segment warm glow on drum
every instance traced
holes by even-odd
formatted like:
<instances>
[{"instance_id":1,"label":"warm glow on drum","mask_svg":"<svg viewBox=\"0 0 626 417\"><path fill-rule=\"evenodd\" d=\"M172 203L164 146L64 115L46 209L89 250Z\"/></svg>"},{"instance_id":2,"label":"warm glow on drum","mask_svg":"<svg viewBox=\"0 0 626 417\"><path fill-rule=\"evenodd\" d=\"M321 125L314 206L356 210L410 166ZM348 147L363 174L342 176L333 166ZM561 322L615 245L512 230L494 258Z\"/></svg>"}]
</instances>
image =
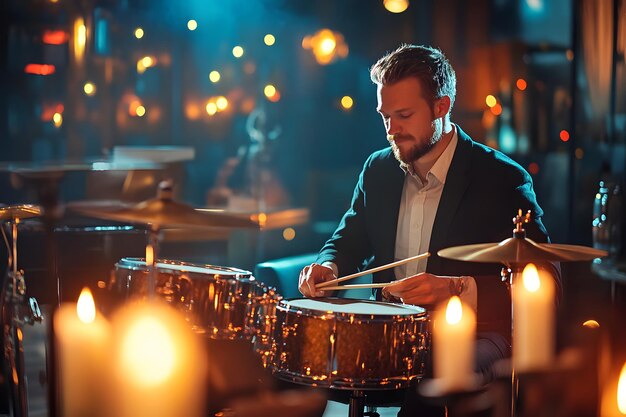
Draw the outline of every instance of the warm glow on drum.
<instances>
[{"instance_id":1,"label":"warm glow on drum","mask_svg":"<svg viewBox=\"0 0 626 417\"><path fill-rule=\"evenodd\" d=\"M462 310L462 305L459 296L452 296L449 301L446 310L446 322L453 325L461 322L463 313Z\"/></svg>"},{"instance_id":2,"label":"warm glow on drum","mask_svg":"<svg viewBox=\"0 0 626 417\"><path fill-rule=\"evenodd\" d=\"M129 375L139 386L155 386L165 381L173 371L176 359L176 351L174 341L166 328L155 318L145 314L137 317L123 336L121 360L123 368L128 370Z\"/></svg>"},{"instance_id":3,"label":"warm glow on drum","mask_svg":"<svg viewBox=\"0 0 626 417\"><path fill-rule=\"evenodd\" d=\"M540 289L541 285L539 277L538 272L535 265L530 262L524 269L522 274L523 284L525 289L530 292L536 292Z\"/></svg>"},{"instance_id":4,"label":"warm glow on drum","mask_svg":"<svg viewBox=\"0 0 626 417\"><path fill-rule=\"evenodd\" d=\"M626 363L624 363L620 375L618 382L617 391L617 399L618 409L620 413L626 415Z\"/></svg>"},{"instance_id":5,"label":"warm glow on drum","mask_svg":"<svg viewBox=\"0 0 626 417\"><path fill-rule=\"evenodd\" d=\"M91 291L86 286L81 292L77 304L77 314L80 321L86 324L91 323L95 320L96 313L94 300Z\"/></svg>"}]
</instances>

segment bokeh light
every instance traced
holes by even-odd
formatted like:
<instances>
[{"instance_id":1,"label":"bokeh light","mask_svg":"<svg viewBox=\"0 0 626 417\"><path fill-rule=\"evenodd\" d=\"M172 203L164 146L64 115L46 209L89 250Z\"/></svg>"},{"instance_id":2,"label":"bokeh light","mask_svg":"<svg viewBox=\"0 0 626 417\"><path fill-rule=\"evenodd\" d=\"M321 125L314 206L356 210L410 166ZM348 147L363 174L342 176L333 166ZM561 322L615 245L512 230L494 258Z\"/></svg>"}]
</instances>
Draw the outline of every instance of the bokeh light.
<instances>
[{"instance_id":1,"label":"bokeh light","mask_svg":"<svg viewBox=\"0 0 626 417\"><path fill-rule=\"evenodd\" d=\"M290 227L289 227L283 230L283 237L286 241L290 241L294 239L296 235L296 233L294 229Z\"/></svg>"},{"instance_id":2,"label":"bokeh light","mask_svg":"<svg viewBox=\"0 0 626 417\"><path fill-rule=\"evenodd\" d=\"M566 130L561 130L559 134L560 140L564 142L565 142L569 141L570 137L570 135L568 131Z\"/></svg>"},{"instance_id":3,"label":"bokeh light","mask_svg":"<svg viewBox=\"0 0 626 417\"><path fill-rule=\"evenodd\" d=\"M216 114L218 110L217 104L213 101L210 101L206 104L205 109L206 111L209 116L212 116Z\"/></svg>"},{"instance_id":4,"label":"bokeh light","mask_svg":"<svg viewBox=\"0 0 626 417\"><path fill-rule=\"evenodd\" d=\"M343 96L341 99L341 104L343 108L347 110L352 108L354 103L353 100L350 96Z\"/></svg>"},{"instance_id":5,"label":"bokeh light","mask_svg":"<svg viewBox=\"0 0 626 417\"><path fill-rule=\"evenodd\" d=\"M193 31L197 29L198 25L197 21L193 19L190 19L187 23L187 28L191 31Z\"/></svg>"},{"instance_id":6,"label":"bokeh light","mask_svg":"<svg viewBox=\"0 0 626 417\"><path fill-rule=\"evenodd\" d=\"M401 13L405 11L409 6L409 1L407 0L383 0L383 4L386 10L392 13Z\"/></svg>"},{"instance_id":7,"label":"bokeh light","mask_svg":"<svg viewBox=\"0 0 626 417\"><path fill-rule=\"evenodd\" d=\"M137 27L134 32L134 36L138 39L139 39L143 38L144 34L144 30L140 27Z\"/></svg>"},{"instance_id":8,"label":"bokeh light","mask_svg":"<svg viewBox=\"0 0 626 417\"><path fill-rule=\"evenodd\" d=\"M215 102L218 111L222 111L226 109L228 106L228 102L227 98L223 96L218 96Z\"/></svg>"},{"instance_id":9,"label":"bokeh light","mask_svg":"<svg viewBox=\"0 0 626 417\"><path fill-rule=\"evenodd\" d=\"M240 46L236 46L232 49L232 53L234 57L239 58L243 56L244 54L244 49Z\"/></svg>"},{"instance_id":10,"label":"bokeh light","mask_svg":"<svg viewBox=\"0 0 626 417\"><path fill-rule=\"evenodd\" d=\"M270 34L266 34L264 37L264 42L267 46L271 46L275 44L276 39L275 39L274 35Z\"/></svg>"},{"instance_id":11,"label":"bokeh light","mask_svg":"<svg viewBox=\"0 0 626 417\"><path fill-rule=\"evenodd\" d=\"M209 80L214 83L218 83L221 78L221 74L218 71L214 70L209 73Z\"/></svg>"},{"instance_id":12,"label":"bokeh light","mask_svg":"<svg viewBox=\"0 0 626 417\"><path fill-rule=\"evenodd\" d=\"M138 117L142 117L145 115L146 111L145 107L143 105L139 105L136 109L136 114Z\"/></svg>"},{"instance_id":13,"label":"bokeh light","mask_svg":"<svg viewBox=\"0 0 626 417\"><path fill-rule=\"evenodd\" d=\"M503 109L501 105L498 103L491 107L490 109L493 115L498 116L501 114L502 114Z\"/></svg>"},{"instance_id":14,"label":"bokeh light","mask_svg":"<svg viewBox=\"0 0 626 417\"><path fill-rule=\"evenodd\" d=\"M488 107L492 108L497 104L497 100L493 95L490 95L486 96L485 102Z\"/></svg>"},{"instance_id":15,"label":"bokeh light","mask_svg":"<svg viewBox=\"0 0 626 417\"><path fill-rule=\"evenodd\" d=\"M83 89L84 93L88 96L92 96L95 95L96 91L96 85L91 82L86 82L83 87Z\"/></svg>"},{"instance_id":16,"label":"bokeh light","mask_svg":"<svg viewBox=\"0 0 626 417\"><path fill-rule=\"evenodd\" d=\"M520 91L524 91L527 87L527 83L523 78L519 78L516 82L516 86Z\"/></svg>"}]
</instances>

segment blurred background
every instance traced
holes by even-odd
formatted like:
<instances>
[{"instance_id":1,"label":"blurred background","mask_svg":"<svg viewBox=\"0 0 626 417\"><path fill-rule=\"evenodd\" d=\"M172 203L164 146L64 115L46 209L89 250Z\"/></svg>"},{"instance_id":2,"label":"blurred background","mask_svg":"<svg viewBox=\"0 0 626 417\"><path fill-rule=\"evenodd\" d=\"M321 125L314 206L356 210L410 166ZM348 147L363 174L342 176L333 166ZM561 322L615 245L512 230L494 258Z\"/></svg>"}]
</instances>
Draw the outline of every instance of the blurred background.
<instances>
[{"instance_id":1,"label":"blurred background","mask_svg":"<svg viewBox=\"0 0 626 417\"><path fill-rule=\"evenodd\" d=\"M560 0L348 0L340 1L234 0L224 1L202 0L6 0L2 2L0 131L1 143L0 203L37 203L37 190L12 178L13 163L35 166L72 161L150 161L160 164L159 170L134 172L68 171L59 182L59 202L104 199L139 201L154 196L158 179L174 178L177 199L191 205L267 215L268 227L260 232L169 233L164 240L162 256L185 261L220 264L252 270L258 262L317 251L348 207L357 176L367 155L386 146L384 127L375 111L376 96L367 70L381 55L405 42L441 47L457 71L458 91L452 119L476 140L505 152L531 173L553 242L610 247L615 259L623 259L621 188L624 178L626 131L626 95L623 51L626 43L624 1ZM144 236L126 239L132 228L123 229L119 244L103 233L90 233L92 223L59 223L60 240L94 239L94 263L102 262L103 271L122 256L141 256ZM593 230L613 221L613 243L593 241ZM102 261L102 247L110 247L110 255ZM77 264L75 251L66 262ZM32 245L41 240L33 231Z\"/></svg>"}]
</instances>

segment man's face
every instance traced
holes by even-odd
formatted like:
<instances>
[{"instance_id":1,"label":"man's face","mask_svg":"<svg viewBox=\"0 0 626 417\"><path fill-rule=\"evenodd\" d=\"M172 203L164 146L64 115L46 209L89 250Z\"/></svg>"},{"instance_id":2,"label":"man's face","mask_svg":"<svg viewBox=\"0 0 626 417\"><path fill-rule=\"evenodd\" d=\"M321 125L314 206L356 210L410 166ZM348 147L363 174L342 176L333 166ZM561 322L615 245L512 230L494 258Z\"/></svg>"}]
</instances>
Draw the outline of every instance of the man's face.
<instances>
[{"instance_id":1,"label":"man's face","mask_svg":"<svg viewBox=\"0 0 626 417\"><path fill-rule=\"evenodd\" d=\"M441 138L443 126L443 116L437 117L434 108L424 96L420 81L416 78L410 77L388 85L378 85L377 90L378 105L377 110L382 117L391 146L397 159L404 164L409 165L428 153Z\"/></svg>"}]
</instances>

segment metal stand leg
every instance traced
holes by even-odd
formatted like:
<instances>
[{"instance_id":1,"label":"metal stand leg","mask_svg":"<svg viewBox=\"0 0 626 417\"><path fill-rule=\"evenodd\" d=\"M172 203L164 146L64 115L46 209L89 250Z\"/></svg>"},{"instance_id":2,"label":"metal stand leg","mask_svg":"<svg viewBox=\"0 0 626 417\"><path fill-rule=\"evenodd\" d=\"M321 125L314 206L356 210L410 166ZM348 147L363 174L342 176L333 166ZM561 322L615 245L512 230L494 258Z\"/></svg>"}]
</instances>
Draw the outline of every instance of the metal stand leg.
<instances>
[{"instance_id":1,"label":"metal stand leg","mask_svg":"<svg viewBox=\"0 0 626 417\"><path fill-rule=\"evenodd\" d=\"M365 396L363 390L356 390L351 393L349 404L349 414L348 412L349 417L364 417Z\"/></svg>"}]
</instances>

